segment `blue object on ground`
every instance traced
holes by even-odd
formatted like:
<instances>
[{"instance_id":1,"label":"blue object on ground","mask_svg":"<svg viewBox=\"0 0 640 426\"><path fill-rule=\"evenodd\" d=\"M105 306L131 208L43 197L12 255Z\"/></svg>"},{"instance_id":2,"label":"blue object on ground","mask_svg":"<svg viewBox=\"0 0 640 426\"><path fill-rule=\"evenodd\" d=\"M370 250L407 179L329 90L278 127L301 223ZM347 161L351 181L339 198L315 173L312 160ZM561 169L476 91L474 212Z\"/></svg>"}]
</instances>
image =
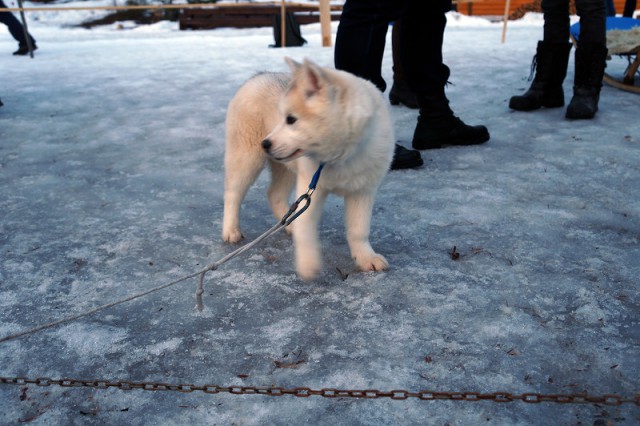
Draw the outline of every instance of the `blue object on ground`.
<instances>
[{"instance_id":1,"label":"blue object on ground","mask_svg":"<svg viewBox=\"0 0 640 426\"><path fill-rule=\"evenodd\" d=\"M640 26L640 20L632 18L624 17L607 17L606 27L607 31L616 30L629 30L636 26ZM580 32L580 21L570 26L570 32L571 36L575 38L575 40L579 40Z\"/></svg>"}]
</instances>

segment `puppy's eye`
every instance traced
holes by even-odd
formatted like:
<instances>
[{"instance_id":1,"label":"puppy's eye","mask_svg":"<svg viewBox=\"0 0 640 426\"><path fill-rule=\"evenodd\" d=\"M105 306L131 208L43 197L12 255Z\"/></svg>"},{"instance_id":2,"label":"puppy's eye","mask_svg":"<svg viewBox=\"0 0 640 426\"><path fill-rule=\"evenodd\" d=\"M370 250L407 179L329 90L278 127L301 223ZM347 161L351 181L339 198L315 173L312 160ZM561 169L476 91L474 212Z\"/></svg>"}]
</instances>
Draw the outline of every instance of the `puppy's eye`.
<instances>
[{"instance_id":1,"label":"puppy's eye","mask_svg":"<svg viewBox=\"0 0 640 426\"><path fill-rule=\"evenodd\" d=\"M287 115L286 120L287 125L293 125L297 120L297 118L291 115Z\"/></svg>"}]
</instances>

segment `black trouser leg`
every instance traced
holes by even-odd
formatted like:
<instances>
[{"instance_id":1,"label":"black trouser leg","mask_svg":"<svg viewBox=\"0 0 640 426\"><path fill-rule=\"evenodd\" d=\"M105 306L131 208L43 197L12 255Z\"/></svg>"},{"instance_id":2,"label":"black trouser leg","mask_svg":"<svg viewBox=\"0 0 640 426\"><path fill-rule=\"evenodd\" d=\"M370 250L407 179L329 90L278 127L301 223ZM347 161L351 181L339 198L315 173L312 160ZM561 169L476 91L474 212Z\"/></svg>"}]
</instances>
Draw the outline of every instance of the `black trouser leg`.
<instances>
[{"instance_id":1,"label":"black trouser leg","mask_svg":"<svg viewBox=\"0 0 640 426\"><path fill-rule=\"evenodd\" d=\"M442 48L446 18L445 13L451 9L451 0L426 1L422 0L413 0L408 2L408 6L402 22L400 34L401 40L400 45L401 49L399 53L409 86L417 93L433 94L442 92L450 74L449 68L443 64Z\"/></svg>"},{"instance_id":2,"label":"black trouser leg","mask_svg":"<svg viewBox=\"0 0 640 426\"><path fill-rule=\"evenodd\" d=\"M633 17L633 13L635 12L637 1L635 0L627 0L624 7L623 14L624 17Z\"/></svg>"},{"instance_id":3,"label":"black trouser leg","mask_svg":"<svg viewBox=\"0 0 640 426\"><path fill-rule=\"evenodd\" d=\"M381 75L381 66L389 23L402 18L402 22L398 45L400 62L405 72L409 85L417 92L431 92L441 90L446 83L449 76L449 69L442 62L442 44L446 18L444 14L451 9L451 0L348 0L344 5L338 30L334 56L336 68L345 70L371 81L383 90L387 87Z\"/></svg>"},{"instance_id":4,"label":"black trouser leg","mask_svg":"<svg viewBox=\"0 0 640 426\"><path fill-rule=\"evenodd\" d=\"M400 34L403 20L394 21L392 29L392 48L393 64L392 68L393 72L393 84L389 92L389 100L392 105L397 105L401 104L409 108L414 109L418 108L416 93L409 87L400 56L401 47L400 38Z\"/></svg>"},{"instance_id":5,"label":"black trouser leg","mask_svg":"<svg viewBox=\"0 0 640 426\"><path fill-rule=\"evenodd\" d=\"M569 15L569 0L542 0L541 6L544 16L543 39L546 42L556 44L561 44L569 41L570 20ZM604 1L600 0L603 4L604 7Z\"/></svg>"},{"instance_id":6,"label":"black trouser leg","mask_svg":"<svg viewBox=\"0 0 640 426\"><path fill-rule=\"evenodd\" d=\"M0 12L0 22L7 25L8 29L10 33L17 42L22 46L27 46L27 40L26 40L23 27L19 20L10 12Z\"/></svg>"},{"instance_id":7,"label":"black trouser leg","mask_svg":"<svg viewBox=\"0 0 640 426\"><path fill-rule=\"evenodd\" d=\"M602 0L576 0L576 7L577 13L580 18L580 27L581 29L580 40L585 42L606 45L606 3ZM545 42L561 44L569 40L570 19L569 18L569 0L542 0L542 8L544 15L544 36L543 38Z\"/></svg>"},{"instance_id":8,"label":"black trouser leg","mask_svg":"<svg viewBox=\"0 0 640 426\"><path fill-rule=\"evenodd\" d=\"M576 8L577 14L580 18L580 34L579 39L581 43L598 44L596 45L606 46L606 6L602 0L576 0Z\"/></svg>"},{"instance_id":9,"label":"black trouser leg","mask_svg":"<svg viewBox=\"0 0 640 426\"><path fill-rule=\"evenodd\" d=\"M400 18L406 5L406 1L392 0L348 0L343 8L336 38L334 58L336 68L349 72L373 82L380 90L385 91L386 83L381 75L382 62L389 23Z\"/></svg>"}]
</instances>

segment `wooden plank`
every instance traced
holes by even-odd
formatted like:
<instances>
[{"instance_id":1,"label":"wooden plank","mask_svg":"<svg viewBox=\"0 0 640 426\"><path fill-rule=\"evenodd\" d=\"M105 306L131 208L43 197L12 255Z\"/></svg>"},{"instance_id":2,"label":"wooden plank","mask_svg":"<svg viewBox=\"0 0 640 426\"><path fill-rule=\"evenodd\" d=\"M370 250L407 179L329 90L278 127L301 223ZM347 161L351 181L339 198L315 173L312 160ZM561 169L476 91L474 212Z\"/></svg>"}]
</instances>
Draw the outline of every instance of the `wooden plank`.
<instances>
[{"instance_id":1,"label":"wooden plank","mask_svg":"<svg viewBox=\"0 0 640 426\"><path fill-rule=\"evenodd\" d=\"M186 9L182 11L179 20L179 25L181 30L190 29L194 30L201 29L210 29L224 27L246 28L272 26L274 17L280 14L280 6L257 6L228 7L221 6L203 9ZM320 16L318 12L318 8L313 6L288 5L286 10L294 13L296 19L301 25L320 22ZM339 20L341 8L337 8L333 6L330 9L330 20Z\"/></svg>"},{"instance_id":2,"label":"wooden plank","mask_svg":"<svg viewBox=\"0 0 640 426\"><path fill-rule=\"evenodd\" d=\"M281 0L280 17L281 38L281 42L280 46L282 47L286 47L287 46L286 41L286 9L285 0Z\"/></svg>"},{"instance_id":3,"label":"wooden plank","mask_svg":"<svg viewBox=\"0 0 640 426\"><path fill-rule=\"evenodd\" d=\"M487 0L475 1L470 1L459 2L461 3L458 7L458 11L463 14L477 16L503 16L505 9L505 0L500 1L492 0ZM512 13L519 7L523 5L532 3L532 0L511 0L509 5L508 14Z\"/></svg>"},{"instance_id":4,"label":"wooden plank","mask_svg":"<svg viewBox=\"0 0 640 426\"><path fill-rule=\"evenodd\" d=\"M332 43L331 36L331 27L330 23L331 19L331 12L330 7L329 0L320 0L319 10L321 26L322 44L323 47L331 47Z\"/></svg>"},{"instance_id":5,"label":"wooden plank","mask_svg":"<svg viewBox=\"0 0 640 426\"><path fill-rule=\"evenodd\" d=\"M503 25L503 29L501 39L501 43L505 44L507 26L508 18L509 18L510 0L506 0L505 9L504 7Z\"/></svg>"}]
</instances>

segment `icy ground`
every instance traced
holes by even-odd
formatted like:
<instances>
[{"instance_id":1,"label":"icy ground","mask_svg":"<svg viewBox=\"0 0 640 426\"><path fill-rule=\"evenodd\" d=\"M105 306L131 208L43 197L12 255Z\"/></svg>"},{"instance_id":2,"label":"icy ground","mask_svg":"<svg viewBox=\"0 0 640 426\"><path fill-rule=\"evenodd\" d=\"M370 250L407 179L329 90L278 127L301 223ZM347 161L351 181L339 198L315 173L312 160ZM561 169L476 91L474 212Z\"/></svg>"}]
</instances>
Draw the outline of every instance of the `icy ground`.
<instances>
[{"instance_id":1,"label":"icy ground","mask_svg":"<svg viewBox=\"0 0 640 426\"><path fill-rule=\"evenodd\" d=\"M509 111L508 98L523 91L542 23L539 15L509 24L506 44L500 44L502 25L451 14L444 52L453 72L448 93L454 111L467 122L487 124L492 139L484 146L424 152L425 165L417 170L390 172L380 190L373 218L372 243L392 264L386 273L359 273L353 268L345 241L341 200L329 198L320 232L325 248L325 269L319 280L307 284L295 277L290 239L282 232L250 253L207 275L204 312L193 309L196 279L58 327L0 344L0 377L16 376L252 386L404 390L616 395L629 397L640 392L640 249L640 96L604 86L597 118L581 122L566 121L563 108L527 113ZM136 29L132 24L87 30L64 27L43 15L31 25L39 47L34 59L11 57L16 43L6 34L0 38L1 97L0 120L0 337L129 296L195 271L234 249L220 241L223 190L224 117L227 103L243 80L260 70L285 70L284 55L332 66L333 49L321 47L318 24L302 27L309 44L301 48L271 49L272 29L181 32L170 22ZM446 402L278 397L0 385L0 424L362 424L639 424L640 407L630 404L619 406L468 402ZM276 223L264 199L268 176L263 175L248 195L241 217L249 241ZM408 147L417 112L392 106L398 139ZM573 59L564 88L569 98L573 77ZM385 56L385 76L391 79L390 45Z\"/></svg>"}]
</instances>

